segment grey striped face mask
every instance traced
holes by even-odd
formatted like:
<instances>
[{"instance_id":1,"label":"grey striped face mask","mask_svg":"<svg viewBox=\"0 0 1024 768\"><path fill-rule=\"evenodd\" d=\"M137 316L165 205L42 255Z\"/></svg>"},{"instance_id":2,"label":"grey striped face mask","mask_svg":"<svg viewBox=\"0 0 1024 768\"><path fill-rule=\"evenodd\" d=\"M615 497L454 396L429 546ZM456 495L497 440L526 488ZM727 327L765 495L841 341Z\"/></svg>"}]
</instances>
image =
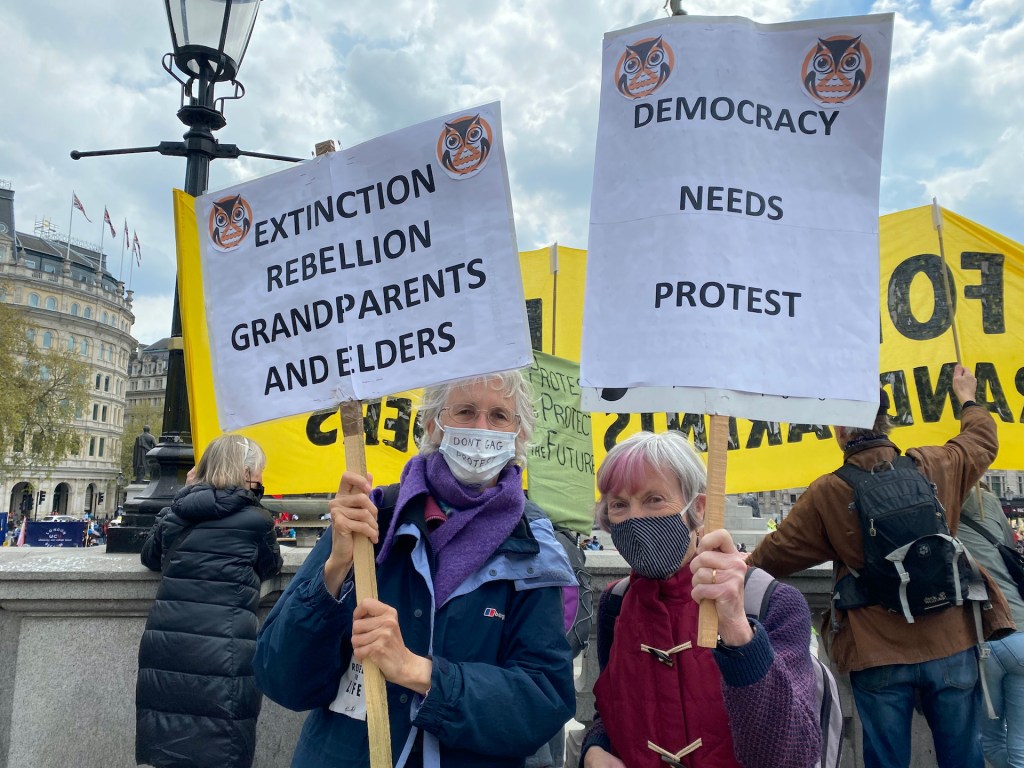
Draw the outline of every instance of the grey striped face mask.
<instances>
[{"instance_id":1,"label":"grey striped face mask","mask_svg":"<svg viewBox=\"0 0 1024 768\"><path fill-rule=\"evenodd\" d=\"M656 517L634 517L609 526L611 538L618 551L637 574L650 579L666 579L677 572L689 546L691 532L685 521L685 508L682 513Z\"/></svg>"}]
</instances>

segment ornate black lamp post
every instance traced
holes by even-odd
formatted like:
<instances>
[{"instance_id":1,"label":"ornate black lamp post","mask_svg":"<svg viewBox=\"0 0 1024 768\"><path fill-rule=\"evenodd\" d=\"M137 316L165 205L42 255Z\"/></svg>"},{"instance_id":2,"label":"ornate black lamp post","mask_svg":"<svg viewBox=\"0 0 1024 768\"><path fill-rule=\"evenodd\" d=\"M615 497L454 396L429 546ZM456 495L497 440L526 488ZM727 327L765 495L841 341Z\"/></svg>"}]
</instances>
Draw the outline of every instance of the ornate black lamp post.
<instances>
[{"instance_id":1,"label":"ornate black lamp post","mask_svg":"<svg viewBox=\"0 0 1024 768\"><path fill-rule=\"evenodd\" d=\"M242 98L245 90L236 78L252 32L260 0L164 0L174 51L163 56L163 67L181 86L181 104L177 116L188 128L181 142L161 142L158 146L71 153L71 158L147 152L186 157L185 191L194 197L206 193L211 159L247 156L296 162L301 159L240 150L236 145L219 143L212 133L227 125L223 112L225 100ZM162 434L159 443L146 457L160 464L146 488L125 506L124 525L110 531L107 552L138 552L156 514L172 500L194 462L181 330L181 319L176 285L173 306ZM234 89L231 95L214 99L214 87L221 82L230 82ZM185 78L172 71L172 62Z\"/></svg>"}]
</instances>

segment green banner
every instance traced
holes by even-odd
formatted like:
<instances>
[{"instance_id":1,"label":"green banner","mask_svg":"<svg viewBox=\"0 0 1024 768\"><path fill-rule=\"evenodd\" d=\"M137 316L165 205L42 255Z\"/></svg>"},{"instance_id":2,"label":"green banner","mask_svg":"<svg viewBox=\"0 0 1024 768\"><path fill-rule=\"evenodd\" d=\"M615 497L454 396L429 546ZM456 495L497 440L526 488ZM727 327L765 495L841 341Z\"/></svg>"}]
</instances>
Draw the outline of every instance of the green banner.
<instances>
[{"instance_id":1,"label":"green banner","mask_svg":"<svg viewBox=\"0 0 1024 768\"><path fill-rule=\"evenodd\" d=\"M529 497L544 509L553 523L564 526L586 535L592 531L595 494L595 472L590 414L580 410L579 364L535 350L533 364L527 375L534 390L538 419L528 455Z\"/></svg>"}]
</instances>

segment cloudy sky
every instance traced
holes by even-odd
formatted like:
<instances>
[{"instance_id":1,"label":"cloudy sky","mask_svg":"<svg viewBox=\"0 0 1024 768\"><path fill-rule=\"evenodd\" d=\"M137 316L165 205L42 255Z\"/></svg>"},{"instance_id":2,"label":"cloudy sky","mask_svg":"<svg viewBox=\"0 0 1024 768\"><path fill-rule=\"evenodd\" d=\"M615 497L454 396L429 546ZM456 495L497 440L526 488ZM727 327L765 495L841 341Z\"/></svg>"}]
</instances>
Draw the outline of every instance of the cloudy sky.
<instances>
[{"instance_id":1,"label":"cloudy sky","mask_svg":"<svg viewBox=\"0 0 1024 768\"><path fill-rule=\"evenodd\" d=\"M523 251L552 243L586 248L603 33L665 16L661 0L343 0L265 0L240 75L247 95L226 105L227 125L217 137L251 151L306 157L316 142L333 137L346 146L470 106L500 99L519 246ZM73 189L95 224L75 215L72 236L98 242L104 205L120 230L125 219L143 244L143 263L130 274L137 318L134 336L147 344L169 334L174 271L171 188L183 186L185 159L149 154L71 161L68 151L141 146L180 139L179 87L159 66L171 44L164 9L158 0L84 3L79 0L20 0L6 3L0 22L3 128L0 132L0 176L13 184L18 230L29 232L44 217L66 232ZM1024 5L1018 0L880 0L690 0L683 5L693 15L742 15L763 23L888 11L897 14L882 171L880 214L922 205L936 195L943 206L1024 243ZM213 162L211 190L282 169L280 162L246 159ZM108 239L105 247L113 274L121 271L121 250ZM129 256L124 255L123 280L129 281Z\"/></svg>"}]
</instances>

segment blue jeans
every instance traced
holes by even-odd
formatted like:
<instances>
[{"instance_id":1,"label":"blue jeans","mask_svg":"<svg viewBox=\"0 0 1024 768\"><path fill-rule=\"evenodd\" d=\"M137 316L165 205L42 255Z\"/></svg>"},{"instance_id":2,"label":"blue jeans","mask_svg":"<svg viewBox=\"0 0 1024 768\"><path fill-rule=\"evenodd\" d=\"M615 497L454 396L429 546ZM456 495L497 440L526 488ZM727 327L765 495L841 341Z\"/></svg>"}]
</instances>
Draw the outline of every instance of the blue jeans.
<instances>
[{"instance_id":1,"label":"blue jeans","mask_svg":"<svg viewBox=\"0 0 1024 768\"><path fill-rule=\"evenodd\" d=\"M983 719L981 738L982 747L986 757L996 768L1024 768L1024 631L1019 631L1003 639L989 642L991 654L985 662L984 668L994 708L999 716L998 720Z\"/></svg>"},{"instance_id":2,"label":"blue jeans","mask_svg":"<svg viewBox=\"0 0 1024 768\"><path fill-rule=\"evenodd\" d=\"M919 700L931 731L939 768L985 768L979 739L981 700L977 651L972 648L945 658L919 663L882 666L850 673L853 695L862 724L865 768L908 768L911 757L911 736L914 705Z\"/></svg>"}]
</instances>

